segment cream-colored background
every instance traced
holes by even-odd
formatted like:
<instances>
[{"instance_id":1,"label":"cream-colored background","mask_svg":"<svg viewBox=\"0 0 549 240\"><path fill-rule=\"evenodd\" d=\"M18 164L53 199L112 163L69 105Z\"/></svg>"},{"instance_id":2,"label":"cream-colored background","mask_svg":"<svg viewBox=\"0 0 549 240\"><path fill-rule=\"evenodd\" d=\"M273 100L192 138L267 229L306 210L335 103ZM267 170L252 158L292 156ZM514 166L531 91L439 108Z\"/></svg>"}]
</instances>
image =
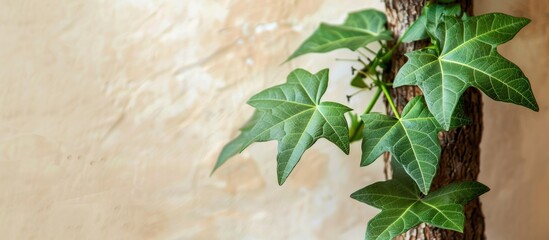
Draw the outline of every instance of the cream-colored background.
<instances>
[{"instance_id":1,"label":"cream-colored background","mask_svg":"<svg viewBox=\"0 0 549 240\"><path fill-rule=\"evenodd\" d=\"M0 0L0 239L356 239L362 239L367 221L377 211L350 199L349 194L367 184L382 179L382 167L379 162L367 168L359 168L360 147L354 144L348 157L327 141L320 141L306 155L283 188L276 185L274 157L277 145L273 143L257 144L232 160L210 178L209 173L220 150L253 111L244 103L248 97L262 88L283 82L291 69L299 66L314 71L331 65L331 84L326 99L345 102L344 94L353 92L345 85L350 76L349 63L333 61L335 57L354 57L350 52L338 51L323 56L311 55L283 65L278 65L321 21L342 22L346 12L367 7L382 7L381 1L327 0L200 0L115 0ZM477 1L477 13L496 11L533 18L533 22L511 43L500 48L503 54L517 63L531 79L540 107L540 113L486 99L481 180L493 188L483 199L488 226L487 234L490 239L547 239L549 218L549 155L546 150L549 140L549 88L546 76L549 59L549 2L545 0L513 1ZM351 106L360 109L364 107L367 95L352 99Z\"/></svg>"}]
</instances>

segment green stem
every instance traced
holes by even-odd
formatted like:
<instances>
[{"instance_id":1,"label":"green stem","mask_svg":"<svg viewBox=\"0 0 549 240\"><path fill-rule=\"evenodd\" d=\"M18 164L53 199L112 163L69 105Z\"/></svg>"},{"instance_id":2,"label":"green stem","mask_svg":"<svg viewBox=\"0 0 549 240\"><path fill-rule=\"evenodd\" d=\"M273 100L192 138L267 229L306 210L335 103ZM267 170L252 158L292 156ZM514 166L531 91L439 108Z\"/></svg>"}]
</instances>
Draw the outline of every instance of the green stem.
<instances>
[{"instance_id":1,"label":"green stem","mask_svg":"<svg viewBox=\"0 0 549 240\"><path fill-rule=\"evenodd\" d=\"M387 91L387 86L392 86L392 83L387 83L381 82L376 73L375 80L368 72L360 71L359 69L359 73L360 73L367 77L370 77L378 87L374 96L372 100L367 107L363 114L368 114L373 108L375 104L378 100L382 92L383 92L396 118L400 119L400 115L396 108L392 98L388 90ZM386 61L391 58L393 53L400 45L404 37L408 33L409 27L401 36L393 46L389 49L383 42L379 41L382 49L387 49L384 55L380 57L370 49L365 46L364 49L376 55L370 67L375 70L382 61ZM350 136L351 141L354 139L365 123L361 120L358 126L355 131ZM363 52L357 51L360 54L364 56Z\"/></svg>"},{"instance_id":2,"label":"green stem","mask_svg":"<svg viewBox=\"0 0 549 240\"><path fill-rule=\"evenodd\" d=\"M364 49L373 54L374 54L374 57L377 53L366 46L364 46Z\"/></svg>"},{"instance_id":3,"label":"green stem","mask_svg":"<svg viewBox=\"0 0 549 240\"><path fill-rule=\"evenodd\" d=\"M375 105L375 104L379 98L381 94L382 90L382 89L378 87L375 92L374 96L366 109L363 114L367 114L371 112L371 111Z\"/></svg>"},{"instance_id":4,"label":"green stem","mask_svg":"<svg viewBox=\"0 0 549 240\"><path fill-rule=\"evenodd\" d=\"M347 99L349 102L351 98L360 93L366 90L371 90L371 88L367 87L365 88L363 88L349 95L347 95Z\"/></svg>"},{"instance_id":5,"label":"green stem","mask_svg":"<svg viewBox=\"0 0 549 240\"><path fill-rule=\"evenodd\" d=\"M408 34L408 32L410 29L410 27L408 27L393 46L388 52L389 53L385 55L391 54L392 56L392 54L396 49L397 48L399 47L402 42L404 37Z\"/></svg>"},{"instance_id":6,"label":"green stem","mask_svg":"<svg viewBox=\"0 0 549 240\"><path fill-rule=\"evenodd\" d=\"M382 83L380 86L384 93L393 112L397 119L400 119L400 116L396 108L392 98L389 93L386 86Z\"/></svg>"},{"instance_id":7,"label":"green stem","mask_svg":"<svg viewBox=\"0 0 549 240\"><path fill-rule=\"evenodd\" d=\"M373 108L381 95L382 89L378 87L375 92L374 96L367 107L363 114L367 114L370 113ZM361 119L358 126L352 134L351 133L350 140L352 141L356 138L357 134L362 130L364 123Z\"/></svg>"},{"instance_id":8,"label":"green stem","mask_svg":"<svg viewBox=\"0 0 549 240\"><path fill-rule=\"evenodd\" d=\"M367 59L369 59L369 58L366 54L361 51L360 52L358 48L357 51L355 52L357 52L363 57Z\"/></svg>"}]
</instances>

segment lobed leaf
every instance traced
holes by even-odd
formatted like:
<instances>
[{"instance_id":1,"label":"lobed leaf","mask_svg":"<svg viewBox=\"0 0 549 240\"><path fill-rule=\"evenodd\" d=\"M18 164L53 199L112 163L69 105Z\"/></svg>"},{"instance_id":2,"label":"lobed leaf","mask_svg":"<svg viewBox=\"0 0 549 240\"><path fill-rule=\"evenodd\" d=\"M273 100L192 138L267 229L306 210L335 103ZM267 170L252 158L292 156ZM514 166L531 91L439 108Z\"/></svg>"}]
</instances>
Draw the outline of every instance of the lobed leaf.
<instances>
[{"instance_id":1,"label":"lobed leaf","mask_svg":"<svg viewBox=\"0 0 549 240\"><path fill-rule=\"evenodd\" d=\"M405 107L403 111L400 119L377 113L364 114L362 118L365 124L363 133L364 139L362 145L362 157L361 166L369 165L385 152L390 152L396 161L403 165L405 170L415 181L423 193L428 193L431 183L436 173L441 150L438 138L438 132L443 130L434 117L427 108L423 96L418 96L410 101ZM461 119L456 116L453 119L455 125L460 125L468 121L465 119Z\"/></svg>"},{"instance_id":2,"label":"lobed leaf","mask_svg":"<svg viewBox=\"0 0 549 240\"><path fill-rule=\"evenodd\" d=\"M407 30L402 38L402 42L411 42L426 39L435 34L435 32L438 26L442 21L443 16L455 16L457 17L461 15L461 8L459 4L449 5L443 5L437 4L433 5L429 4L423 8L422 13L418 18Z\"/></svg>"},{"instance_id":3,"label":"lobed leaf","mask_svg":"<svg viewBox=\"0 0 549 240\"><path fill-rule=\"evenodd\" d=\"M371 9L350 13L348 17L343 25L332 25L323 23L312 35L303 42L293 54L289 57L287 61L308 53L323 53L342 48L346 48L354 51L370 43L382 40L388 40L392 39L392 35L390 31L386 30L385 25L387 20L385 14L377 10Z\"/></svg>"},{"instance_id":4,"label":"lobed leaf","mask_svg":"<svg viewBox=\"0 0 549 240\"><path fill-rule=\"evenodd\" d=\"M463 206L469 201L481 195L489 190L486 186L477 182L464 182L454 183L435 191L427 196L422 197L418 188L411 178L407 175L399 164L393 161L393 179L382 182L378 182L359 190L350 196L357 200L381 209L381 212L369 221L366 234L366 240L380 240L391 239L424 222L440 228L462 232L465 219L463 211Z\"/></svg>"},{"instance_id":5,"label":"lobed leaf","mask_svg":"<svg viewBox=\"0 0 549 240\"><path fill-rule=\"evenodd\" d=\"M344 114L352 109L338 103L330 102L322 102L321 98L326 90L328 82L328 69L322 70L316 74L312 74L302 69L296 69L289 74L287 83L269 88L253 96L247 103L257 109L260 116L253 117L252 126L245 128L242 134L226 146L219 158L216 167L224 163L228 157L240 152L253 143L274 140L278 140L277 170L279 184L283 184L306 150L312 146L318 139L324 138L334 143L345 153L349 154L349 131Z\"/></svg>"},{"instance_id":6,"label":"lobed leaf","mask_svg":"<svg viewBox=\"0 0 549 240\"><path fill-rule=\"evenodd\" d=\"M539 110L528 80L518 67L500 55L496 50L496 46L511 40L518 31L531 21L525 18L518 18L499 13L470 17L465 20L453 17L445 17L443 24L437 28L436 38L439 43L440 53L432 49L419 50L406 54L409 60L401 69L395 78L394 87L409 85L417 85L423 91L429 109L446 131L450 128L452 117L461 96L467 88L472 87L479 89L494 100L513 103L527 107L535 111Z\"/></svg>"}]
</instances>

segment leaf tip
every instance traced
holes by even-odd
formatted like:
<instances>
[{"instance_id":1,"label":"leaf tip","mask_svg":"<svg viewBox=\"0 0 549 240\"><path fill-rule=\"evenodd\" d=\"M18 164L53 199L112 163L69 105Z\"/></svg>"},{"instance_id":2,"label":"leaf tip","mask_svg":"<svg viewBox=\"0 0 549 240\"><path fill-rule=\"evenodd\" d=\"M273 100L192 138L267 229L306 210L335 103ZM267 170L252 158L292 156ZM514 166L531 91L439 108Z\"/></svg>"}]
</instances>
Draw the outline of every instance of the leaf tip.
<instances>
[{"instance_id":1,"label":"leaf tip","mask_svg":"<svg viewBox=\"0 0 549 240\"><path fill-rule=\"evenodd\" d=\"M281 186L285 183L292 171L295 166L289 167L289 165L285 165L284 169L280 167L283 165L279 165L277 175L278 175L277 179L278 181L278 185ZM280 162L280 159L277 158L277 162Z\"/></svg>"},{"instance_id":2,"label":"leaf tip","mask_svg":"<svg viewBox=\"0 0 549 240\"><path fill-rule=\"evenodd\" d=\"M444 131L449 131L451 130L453 125L452 126L452 122L451 119L448 119L444 118L446 119L441 119L441 121L439 121L439 122L441 126Z\"/></svg>"},{"instance_id":3,"label":"leaf tip","mask_svg":"<svg viewBox=\"0 0 549 240\"><path fill-rule=\"evenodd\" d=\"M538 102L534 102L534 104L531 109L536 112L539 112L539 107L537 103Z\"/></svg>"},{"instance_id":4,"label":"leaf tip","mask_svg":"<svg viewBox=\"0 0 549 240\"><path fill-rule=\"evenodd\" d=\"M224 151L225 149L221 151L221 153L216 162L209 176L211 177L224 163L234 155L231 155L227 156Z\"/></svg>"},{"instance_id":5,"label":"leaf tip","mask_svg":"<svg viewBox=\"0 0 549 240\"><path fill-rule=\"evenodd\" d=\"M350 148L349 144L351 143L348 143L346 145L342 150L346 155L349 155L350 153ZM350 139L349 139L349 142L352 140Z\"/></svg>"},{"instance_id":6,"label":"leaf tip","mask_svg":"<svg viewBox=\"0 0 549 240\"><path fill-rule=\"evenodd\" d=\"M319 71L315 74L317 77L321 77L326 78L326 82L328 80L329 72L329 68L325 68Z\"/></svg>"},{"instance_id":7,"label":"leaf tip","mask_svg":"<svg viewBox=\"0 0 549 240\"><path fill-rule=\"evenodd\" d=\"M278 185L281 186L284 184L287 179L287 176L280 176L278 179Z\"/></svg>"},{"instance_id":8,"label":"leaf tip","mask_svg":"<svg viewBox=\"0 0 549 240\"><path fill-rule=\"evenodd\" d=\"M229 159L225 157L223 157L223 151L220 156L218 158L209 176L211 177L217 170L222 165Z\"/></svg>"},{"instance_id":9,"label":"leaf tip","mask_svg":"<svg viewBox=\"0 0 549 240\"><path fill-rule=\"evenodd\" d=\"M528 102L526 103L522 103L510 102L512 103L523 106L535 112L539 112L539 106L535 98L532 93L528 99L527 97Z\"/></svg>"},{"instance_id":10,"label":"leaf tip","mask_svg":"<svg viewBox=\"0 0 549 240\"><path fill-rule=\"evenodd\" d=\"M426 184L424 184L424 185L420 187L420 191L425 195L428 195L429 194L430 186Z\"/></svg>"},{"instance_id":11,"label":"leaf tip","mask_svg":"<svg viewBox=\"0 0 549 240\"><path fill-rule=\"evenodd\" d=\"M524 26L525 26L532 22L532 20L528 18L522 17L519 18L524 22Z\"/></svg>"},{"instance_id":12,"label":"leaf tip","mask_svg":"<svg viewBox=\"0 0 549 240\"><path fill-rule=\"evenodd\" d=\"M292 58L291 60L288 56L288 58L279 64L279 66L281 66L287 63L292 60Z\"/></svg>"},{"instance_id":13,"label":"leaf tip","mask_svg":"<svg viewBox=\"0 0 549 240\"><path fill-rule=\"evenodd\" d=\"M446 125L442 126L443 131L447 132L451 130L452 128L452 126L450 125Z\"/></svg>"},{"instance_id":14,"label":"leaf tip","mask_svg":"<svg viewBox=\"0 0 549 240\"><path fill-rule=\"evenodd\" d=\"M368 153L368 151L365 151L364 148L364 141L363 139L362 155L360 165L360 167L364 167L369 165L373 163L381 154L377 155L379 156L372 155L372 152Z\"/></svg>"},{"instance_id":15,"label":"leaf tip","mask_svg":"<svg viewBox=\"0 0 549 240\"><path fill-rule=\"evenodd\" d=\"M214 173L215 173L218 168L219 167L215 166L214 167L211 172L210 171L209 177L212 177Z\"/></svg>"},{"instance_id":16,"label":"leaf tip","mask_svg":"<svg viewBox=\"0 0 549 240\"><path fill-rule=\"evenodd\" d=\"M280 65L283 65L291 61L299 56L300 54L297 53L297 51L293 53L292 53L287 59L283 61Z\"/></svg>"},{"instance_id":17,"label":"leaf tip","mask_svg":"<svg viewBox=\"0 0 549 240\"><path fill-rule=\"evenodd\" d=\"M351 194L350 193L350 198L351 198L358 201L358 196L357 196L359 191L361 190L357 191L356 191Z\"/></svg>"},{"instance_id":18,"label":"leaf tip","mask_svg":"<svg viewBox=\"0 0 549 240\"><path fill-rule=\"evenodd\" d=\"M487 186L481 183L480 184L479 182L480 186L479 196L484 194L490 191L491 189Z\"/></svg>"}]
</instances>

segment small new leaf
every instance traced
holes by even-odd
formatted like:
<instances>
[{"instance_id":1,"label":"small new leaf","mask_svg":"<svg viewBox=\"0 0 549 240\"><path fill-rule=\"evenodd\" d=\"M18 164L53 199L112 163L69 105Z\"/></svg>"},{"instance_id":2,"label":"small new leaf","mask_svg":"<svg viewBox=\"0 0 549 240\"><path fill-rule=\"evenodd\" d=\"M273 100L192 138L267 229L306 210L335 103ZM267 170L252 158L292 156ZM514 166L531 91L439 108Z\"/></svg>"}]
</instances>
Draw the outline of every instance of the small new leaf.
<instances>
[{"instance_id":1,"label":"small new leaf","mask_svg":"<svg viewBox=\"0 0 549 240\"><path fill-rule=\"evenodd\" d=\"M385 25L387 20L385 14L379 11L371 9L350 13L348 17L343 25L333 25L322 23L318 29L307 39L303 43L288 59L287 61L308 53L322 53L331 51L336 49L345 48L355 51L359 48L366 46L370 43L382 40L388 40L392 39L390 31L386 30Z\"/></svg>"},{"instance_id":2,"label":"small new leaf","mask_svg":"<svg viewBox=\"0 0 549 240\"><path fill-rule=\"evenodd\" d=\"M283 184L306 150L312 146L318 139L324 138L334 143L347 154L349 153L349 131L344 114L352 109L338 103L330 102L322 102L321 98L325 92L328 84L328 69L322 70L316 74L312 74L302 69L297 69L289 74L287 83L269 88L253 96L247 103L259 110L249 125L254 125L244 129L241 135L226 146L219 158L216 167L225 162L228 158L241 151L253 143L274 140L278 140L277 171L279 184Z\"/></svg>"},{"instance_id":3,"label":"small new leaf","mask_svg":"<svg viewBox=\"0 0 549 240\"><path fill-rule=\"evenodd\" d=\"M359 141L363 139L363 130L364 124L363 126L362 121L359 116L360 115L350 112L348 114L350 122L349 123L349 131L350 141L351 143L357 141Z\"/></svg>"},{"instance_id":4,"label":"small new leaf","mask_svg":"<svg viewBox=\"0 0 549 240\"><path fill-rule=\"evenodd\" d=\"M405 34L402 38L402 42L411 42L425 39L429 38L429 36L434 34L438 26L442 21L443 16L454 16L458 17L461 13L461 8L459 4L451 5L429 4L423 8L422 13L418 19L406 30Z\"/></svg>"},{"instance_id":5,"label":"small new leaf","mask_svg":"<svg viewBox=\"0 0 549 240\"><path fill-rule=\"evenodd\" d=\"M362 157L361 166L365 166L371 164L384 152L390 152L396 161L403 165L406 171L415 181L423 193L428 193L433 179L437 171L441 149L438 138L438 132L443 130L426 106L423 96L418 96L413 99L405 106L400 119L377 113L370 113L362 116L365 125L363 134L364 138L362 145ZM453 121L456 126L462 125L467 123L466 119L454 116Z\"/></svg>"},{"instance_id":6,"label":"small new leaf","mask_svg":"<svg viewBox=\"0 0 549 240\"><path fill-rule=\"evenodd\" d=\"M422 198L419 190L413 181L401 168L398 164L393 164L393 179L387 181L375 183L357 191L350 196L359 201L380 209L381 212L369 221L366 234L366 240L380 240L391 239L424 222L440 228L462 232L465 219L463 211L463 206L468 202L476 198L489 190L485 185L477 182L460 182L451 184L436 191Z\"/></svg>"},{"instance_id":7,"label":"small new leaf","mask_svg":"<svg viewBox=\"0 0 549 240\"><path fill-rule=\"evenodd\" d=\"M351 86L363 89L363 88L367 88L369 87L367 83L365 81L366 76L362 73L361 72L357 72L355 76L352 78L351 82Z\"/></svg>"},{"instance_id":8,"label":"small new leaf","mask_svg":"<svg viewBox=\"0 0 549 240\"><path fill-rule=\"evenodd\" d=\"M409 60L400 70L395 78L394 87L409 85L417 85L423 91L430 111L434 114L436 119L446 130L450 128L452 115L461 96L467 88L472 87L479 89L494 100L514 103L538 111L538 107L528 80L518 67L503 57L497 52L496 47L512 39L530 20L523 18L518 18L499 13L489 14L466 18L465 20L453 17L445 17L443 23L437 28L436 37L439 44L440 52L430 49L419 50L406 54Z\"/></svg>"}]
</instances>

